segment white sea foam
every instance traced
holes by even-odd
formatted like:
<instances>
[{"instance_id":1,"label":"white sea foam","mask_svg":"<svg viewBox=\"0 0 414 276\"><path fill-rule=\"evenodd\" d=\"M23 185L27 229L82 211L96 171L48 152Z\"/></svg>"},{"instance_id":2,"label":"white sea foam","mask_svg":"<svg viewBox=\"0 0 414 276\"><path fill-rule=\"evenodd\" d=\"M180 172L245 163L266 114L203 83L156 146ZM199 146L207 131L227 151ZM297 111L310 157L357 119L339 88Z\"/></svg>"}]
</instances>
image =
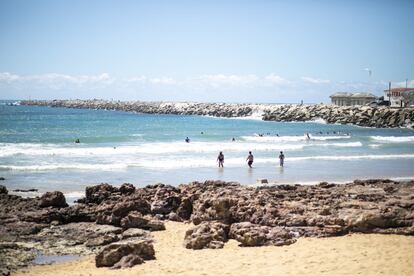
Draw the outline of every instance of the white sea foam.
<instances>
[{"instance_id":1,"label":"white sea foam","mask_svg":"<svg viewBox=\"0 0 414 276\"><path fill-rule=\"evenodd\" d=\"M109 147L105 146L99 147L89 147L69 145L64 146L47 144L48 145L34 144L0 144L0 157L18 155L35 156L39 155L60 156L103 156L141 154L160 154L183 153L203 153L223 151L235 152L248 150L257 151L292 150L299 150L303 149L304 145L298 144L277 144L265 143L233 142L193 142L189 143L181 142L169 142L143 143L135 145L131 145L115 147Z\"/></svg>"},{"instance_id":2,"label":"white sea foam","mask_svg":"<svg viewBox=\"0 0 414 276\"><path fill-rule=\"evenodd\" d=\"M325 120L321 118L317 118L312 120L306 121L304 122L309 123L314 123L323 124L327 124L326 120Z\"/></svg>"},{"instance_id":3,"label":"white sea foam","mask_svg":"<svg viewBox=\"0 0 414 276\"><path fill-rule=\"evenodd\" d=\"M125 160L121 163L105 164L85 164L73 163L51 164L27 165L4 165L0 166L0 170L33 171L62 170L124 170L130 167L140 167L148 169L166 169L193 168L201 168L216 167L217 164L214 158L202 157L193 158L185 157L183 158L172 157L168 158L139 160ZM409 159L414 159L414 154L395 154L391 155L366 155L322 156L311 156L289 157L285 160L289 163L314 160L325 161L333 161L378 160ZM244 158L226 158L224 163L226 167L239 167L246 166ZM253 164L277 164L278 162L277 158L266 157L268 158L256 158Z\"/></svg>"},{"instance_id":4,"label":"white sea foam","mask_svg":"<svg viewBox=\"0 0 414 276\"><path fill-rule=\"evenodd\" d=\"M414 136L370 136L371 139L378 142L383 143L399 143L414 142Z\"/></svg>"},{"instance_id":5,"label":"white sea foam","mask_svg":"<svg viewBox=\"0 0 414 276\"><path fill-rule=\"evenodd\" d=\"M315 144L315 146L326 146L343 147L361 147L364 145L360 142L346 142L342 143L333 143L319 144Z\"/></svg>"},{"instance_id":6,"label":"white sea foam","mask_svg":"<svg viewBox=\"0 0 414 276\"><path fill-rule=\"evenodd\" d=\"M61 169L76 170L116 170L128 168L128 164L124 163L116 164L88 164L70 163L50 164L46 164L32 165L0 165L0 170L5 170L28 171L38 171L57 170Z\"/></svg>"},{"instance_id":7,"label":"white sea foam","mask_svg":"<svg viewBox=\"0 0 414 276\"><path fill-rule=\"evenodd\" d=\"M350 136L343 136L339 135L333 136L316 136L310 135L311 140L310 138L309 140L305 135L301 136L262 136L257 135L253 136L242 136L241 138L245 140L245 141L264 142L288 142L309 141L315 140L320 141L331 140L348 139L352 137Z\"/></svg>"}]
</instances>

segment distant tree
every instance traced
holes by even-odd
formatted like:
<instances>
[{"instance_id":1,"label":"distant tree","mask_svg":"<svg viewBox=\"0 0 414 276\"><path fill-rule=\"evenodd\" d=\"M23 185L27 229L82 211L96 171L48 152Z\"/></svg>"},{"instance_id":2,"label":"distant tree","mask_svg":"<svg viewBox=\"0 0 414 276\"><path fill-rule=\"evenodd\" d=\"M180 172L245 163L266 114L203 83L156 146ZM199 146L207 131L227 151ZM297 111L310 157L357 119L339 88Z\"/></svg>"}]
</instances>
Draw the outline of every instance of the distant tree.
<instances>
[{"instance_id":1,"label":"distant tree","mask_svg":"<svg viewBox=\"0 0 414 276\"><path fill-rule=\"evenodd\" d=\"M414 91L408 91L404 92L401 92L402 101L404 104L404 106L407 106L414 105Z\"/></svg>"}]
</instances>

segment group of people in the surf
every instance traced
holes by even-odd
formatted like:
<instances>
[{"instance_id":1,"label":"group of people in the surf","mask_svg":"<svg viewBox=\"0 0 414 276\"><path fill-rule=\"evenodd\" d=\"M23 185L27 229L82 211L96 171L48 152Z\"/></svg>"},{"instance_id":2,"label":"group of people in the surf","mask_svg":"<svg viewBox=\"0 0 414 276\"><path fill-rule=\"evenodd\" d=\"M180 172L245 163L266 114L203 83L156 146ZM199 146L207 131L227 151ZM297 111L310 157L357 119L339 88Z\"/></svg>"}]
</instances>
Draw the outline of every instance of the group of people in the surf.
<instances>
[{"instance_id":1,"label":"group of people in the surf","mask_svg":"<svg viewBox=\"0 0 414 276\"><path fill-rule=\"evenodd\" d=\"M224 167L224 155L222 151L220 151L218 156L217 158L218 166L222 168ZM251 168L254 161L254 157L251 151L249 151L249 153L246 159L248 167ZM283 152L284 151L280 151L279 158L279 163L280 167L282 167L284 166L284 162L285 156Z\"/></svg>"}]
</instances>

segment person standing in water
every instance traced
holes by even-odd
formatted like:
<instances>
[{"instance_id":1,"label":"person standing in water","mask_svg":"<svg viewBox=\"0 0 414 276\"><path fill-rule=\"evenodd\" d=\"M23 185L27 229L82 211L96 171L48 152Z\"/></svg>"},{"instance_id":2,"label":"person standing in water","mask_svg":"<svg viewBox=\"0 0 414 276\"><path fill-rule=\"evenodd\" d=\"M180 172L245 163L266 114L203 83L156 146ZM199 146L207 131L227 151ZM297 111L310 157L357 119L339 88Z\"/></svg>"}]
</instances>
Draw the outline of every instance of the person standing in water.
<instances>
[{"instance_id":1,"label":"person standing in water","mask_svg":"<svg viewBox=\"0 0 414 276\"><path fill-rule=\"evenodd\" d=\"M221 167L224 167L224 156L222 152L220 150L219 156L218 154L217 160L219 165L217 166Z\"/></svg>"},{"instance_id":2,"label":"person standing in water","mask_svg":"<svg viewBox=\"0 0 414 276\"><path fill-rule=\"evenodd\" d=\"M185 142L188 143L190 142L190 139L187 137L186 136Z\"/></svg>"},{"instance_id":3,"label":"person standing in water","mask_svg":"<svg viewBox=\"0 0 414 276\"><path fill-rule=\"evenodd\" d=\"M285 157L283 153L283 151L280 151L279 159L280 161L280 167L283 167L284 165L284 161Z\"/></svg>"},{"instance_id":4,"label":"person standing in water","mask_svg":"<svg viewBox=\"0 0 414 276\"><path fill-rule=\"evenodd\" d=\"M251 151L249 151L249 154L247 158L246 157L246 161L248 161L248 165L251 169L252 167L252 163L253 165L254 158Z\"/></svg>"}]
</instances>

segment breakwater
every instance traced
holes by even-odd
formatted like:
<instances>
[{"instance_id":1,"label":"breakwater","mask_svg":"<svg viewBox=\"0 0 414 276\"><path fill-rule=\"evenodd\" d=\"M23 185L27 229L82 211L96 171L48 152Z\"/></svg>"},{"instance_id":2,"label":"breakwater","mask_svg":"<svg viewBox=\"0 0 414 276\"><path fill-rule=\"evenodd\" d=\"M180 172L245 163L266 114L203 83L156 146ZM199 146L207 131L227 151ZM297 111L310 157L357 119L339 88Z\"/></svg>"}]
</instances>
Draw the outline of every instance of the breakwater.
<instances>
[{"instance_id":1,"label":"breakwater","mask_svg":"<svg viewBox=\"0 0 414 276\"><path fill-rule=\"evenodd\" d=\"M168 102L115 101L96 100L58 100L46 101L36 100L22 101L21 104L26 105L32 105L58 107L75 108L102 109L155 114L198 115L221 117L247 117L255 114L261 116L263 120L283 122L323 120L328 123L351 124L367 127L388 128L403 127L414 128L414 108L401 108L358 106L339 106L320 104L311 105L275 104L238 104L216 103L198 103L186 102L182 103Z\"/></svg>"}]
</instances>

